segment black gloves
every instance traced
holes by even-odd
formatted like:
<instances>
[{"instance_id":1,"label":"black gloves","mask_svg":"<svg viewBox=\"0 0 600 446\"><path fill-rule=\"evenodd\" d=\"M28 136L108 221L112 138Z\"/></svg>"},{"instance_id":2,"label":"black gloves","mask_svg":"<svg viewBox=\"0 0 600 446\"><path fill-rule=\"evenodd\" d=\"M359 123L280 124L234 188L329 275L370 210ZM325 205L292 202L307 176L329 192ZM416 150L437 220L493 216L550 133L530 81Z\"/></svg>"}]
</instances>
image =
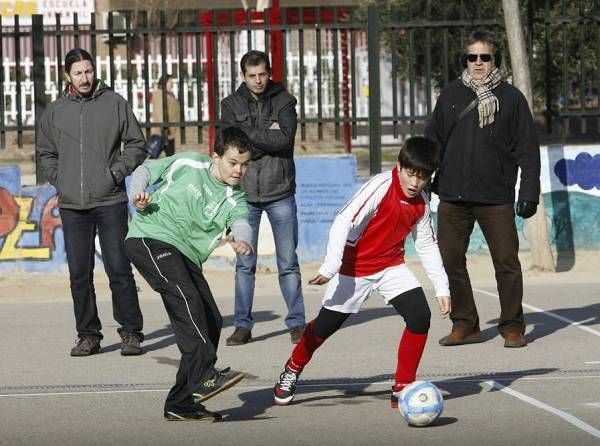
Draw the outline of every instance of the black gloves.
<instances>
[{"instance_id":1,"label":"black gloves","mask_svg":"<svg viewBox=\"0 0 600 446\"><path fill-rule=\"evenodd\" d=\"M537 203L525 200L519 200L516 205L516 214L521 217L525 219L532 217L536 213L537 207Z\"/></svg>"}]
</instances>

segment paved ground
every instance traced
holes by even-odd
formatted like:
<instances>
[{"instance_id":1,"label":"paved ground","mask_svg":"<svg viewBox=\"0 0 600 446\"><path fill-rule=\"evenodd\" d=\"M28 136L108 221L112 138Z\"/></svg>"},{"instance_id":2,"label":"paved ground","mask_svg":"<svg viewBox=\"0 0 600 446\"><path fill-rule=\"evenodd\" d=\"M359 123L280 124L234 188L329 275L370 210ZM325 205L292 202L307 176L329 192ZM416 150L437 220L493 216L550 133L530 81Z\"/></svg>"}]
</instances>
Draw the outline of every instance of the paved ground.
<instances>
[{"instance_id":1,"label":"paved ground","mask_svg":"<svg viewBox=\"0 0 600 446\"><path fill-rule=\"evenodd\" d=\"M219 364L248 372L248 377L237 386L206 403L226 416L223 423L167 422L162 419L162 402L173 380L179 357L160 298L141 280L141 303L145 318L146 353L139 357L121 358L104 274L96 274L101 316L105 326L104 353L88 358L69 358L68 351L74 338L72 309L66 276L32 274L0 277L0 445L192 445L360 445L367 444L494 445L519 444L538 445L600 445L600 280L596 253L580 253L573 271L557 274L526 274L526 302L528 348L507 350L493 327L499 311L488 258L475 258L470 262L486 343L445 349L436 343L449 329L449 323L434 316L428 344L418 377L435 382L445 394L445 410L436 424L426 428L409 428L398 413L390 409L388 400L397 344L404 323L376 296L320 349L302 376L294 405L279 408L272 404L272 386L292 348L283 326L284 304L278 293L276 275L264 273L259 276L255 306L254 342L242 347L220 346ZM206 272L226 321L222 340L232 332L232 271L210 271ZM323 290L308 285L304 288L308 316L316 315ZM315 269L314 264L304 267L304 284Z\"/></svg>"}]
</instances>

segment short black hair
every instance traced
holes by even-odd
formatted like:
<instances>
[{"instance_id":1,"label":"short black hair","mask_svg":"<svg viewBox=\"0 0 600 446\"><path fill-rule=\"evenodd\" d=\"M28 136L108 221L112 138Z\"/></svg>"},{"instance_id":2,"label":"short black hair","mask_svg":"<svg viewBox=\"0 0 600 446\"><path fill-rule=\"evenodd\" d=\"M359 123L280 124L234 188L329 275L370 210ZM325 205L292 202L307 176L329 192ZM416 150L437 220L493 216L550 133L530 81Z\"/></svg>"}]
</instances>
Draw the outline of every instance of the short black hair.
<instances>
[{"instance_id":1,"label":"short black hair","mask_svg":"<svg viewBox=\"0 0 600 446\"><path fill-rule=\"evenodd\" d=\"M74 48L67 53L65 57L65 61L64 68L66 73L69 74L71 68L74 63L86 60L90 61L95 70L95 64L92 57L89 52L81 48Z\"/></svg>"},{"instance_id":2,"label":"short black hair","mask_svg":"<svg viewBox=\"0 0 600 446\"><path fill-rule=\"evenodd\" d=\"M407 139L404 143L398 155L398 161L401 167L415 172L418 176L430 177L435 171L439 165L440 151L438 143L429 137L421 136L415 136Z\"/></svg>"},{"instance_id":3,"label":"short black hair","mask_svg":"<svg viewBox=\"0 0 600 446\"><path fill-rule=\"evenodd\" d=\"M236 149L239 153L252 152L252 146L249 139L243 131L234 127L229 127L220 131L217 135L215 140L214 149L215 153L221 158L228 149Z\"/></svg>"},{"instance_id":4,"label":"short black hair","mask_svg":"<svg viewBox=\"0 0 600 446\"><path fill-rule=\"evenodd\" d=\"M265 64L265 67L268 73L271 73L271 69L269 57L266 53L261 51L256 50L252 50L245 53L240 62L240 65L242 73L245 74L247 66L257 66L263 63Z\"/></svg>"}]
</instances>

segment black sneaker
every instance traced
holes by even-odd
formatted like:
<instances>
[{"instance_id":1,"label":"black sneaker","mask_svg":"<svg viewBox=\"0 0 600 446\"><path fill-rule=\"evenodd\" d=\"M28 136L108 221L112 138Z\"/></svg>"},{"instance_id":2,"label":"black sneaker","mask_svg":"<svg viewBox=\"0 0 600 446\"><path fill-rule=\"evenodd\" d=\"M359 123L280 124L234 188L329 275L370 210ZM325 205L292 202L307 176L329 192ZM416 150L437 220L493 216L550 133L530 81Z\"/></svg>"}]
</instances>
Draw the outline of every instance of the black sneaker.
<instances>
[{"instance_id":1,"label":"black sneaker","mask_svg":"<svg viewBox=\"0 0 600 446\"><path fill-rule=\"evenodd\" d=\"M170 411L165 411L164 414L165 419L169 421L207 421L214 422L222 420L222 415L218 413L212 412L207 410L204 406L200 405L196 410L190 412Z\"/></svg>"},{"instance_id":2,"label":"black sneaker","mask_svg":"<svg viewBox=\"0 0 600 446\"><path fill-rule=\"evenodd\" d=\"M296 383L300 373L294 371L286 365L285 370L281 374L278 381L274 387L274 400L276 405L286 405L290 403L295 396L296 388Z\"/></svg>"},{"instance_id":3,"label":"black sneaker","mask_svg":"<svg viewBox=\"0 0 600 446\"><path fill-rule=\"evenodd\" d=\"M252 337L251 334L251 330L246 328L236 327L232 335L226 339L226 346L234 346L243 345L251 341Z\"/></svg>"},{"instance_id":4,"label":"black sneaker","mask_svg":"<svg viewBox=\"0 0 600 446\"><path fill-rule=\"evenodd\" d=\"M118 331L122 341L121 346L121 355L125 356L140 355L143 353L141 342L143 342L143 333L133 333L120 329Z\"/></svg>"},{"instance_id":5,"label":"black sneaker","mask_svg":"<svg viewBox=\"0 0 600 446\"><path fill-rule=\"evenodd\" d=\"M76 339L76 345L70 350L70 355L78 357L81 356L89 356L95 354L101 353L100 338L84 336Z\"/></svg>"},{"instance_id":6,"label":"black sneaker","mask_svg":"<svg viewBox=\"0 0 600 446\"><path fill-rule=\"evenodd\" d=\"M243 372L232 371L228 368L221 370L215 370L214 376L201 382L199 389L193 393L194 401L197 403L203 402L240 382L245 376Z\"/></svg>"}]
</instances>

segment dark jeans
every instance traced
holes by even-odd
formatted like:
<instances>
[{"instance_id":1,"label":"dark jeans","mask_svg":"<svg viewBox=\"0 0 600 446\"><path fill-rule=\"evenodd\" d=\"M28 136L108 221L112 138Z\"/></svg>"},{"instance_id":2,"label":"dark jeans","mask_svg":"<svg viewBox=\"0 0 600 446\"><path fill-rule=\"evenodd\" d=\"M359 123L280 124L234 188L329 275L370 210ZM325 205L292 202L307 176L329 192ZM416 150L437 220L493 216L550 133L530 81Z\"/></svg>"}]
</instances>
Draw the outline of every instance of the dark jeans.
<instances>
[{"instance_id":1,"label":"dark jeans","mask_svg":"<svg viewBox=\"0 0 600 446\"><path fill-rule=\"evenodd\" d=\"M165 404L165 411L193 411L195 408L192 395L198 388L203 380L212 377L215 371L214 366L217 359L217 350L223 322L222 317L208 285L199 267L183 255L172 245L150 238L128 238L125 243L127 254L138 270L153 289L160 294L171 323L177 345L182 355L175 383L168 395Z\"/></svg>"},{"instance_id":2,"label":"dark jeans","mask_svg":"<svg viewBox=\"0 0 600 446\"><path fill-rule=\"evenodd\" d=\"M120 203L114 205L98 207L86 210L59 209L63 227L65 246L70 276L71 293L73 298L77 332L79 337L86 336L102 338L101 331L102 327L98 315L93 277L95 258L95 236L98 232L104 267L109 279L110 288L112 293L113 317L121 325L123 330L132 333L142 333L143 319L139 304L137 290L130 263L125 253L124 242L128 227L127 203Z\"/></svg>"},{"instance_id":3,"label":"dark jeans","mask_svg":"<svg viewBox=\"0 0 600 446\"><path fill-rule=\"evenodd\" d=\"M466 254L474 224L477 221L487 242L494 267L501 310L498 326L499 333L516 332L524 333L525 328L522 305L523 289L522 271L518 256L519 244L515 221L513 204L497 205L489 205L473 203L441 202L438 209L438 242L445 269L448 274L452 304L451 318L454 327L468 330L479 329L479 320L466 263Z\"/></svg>"}]
</instances>

